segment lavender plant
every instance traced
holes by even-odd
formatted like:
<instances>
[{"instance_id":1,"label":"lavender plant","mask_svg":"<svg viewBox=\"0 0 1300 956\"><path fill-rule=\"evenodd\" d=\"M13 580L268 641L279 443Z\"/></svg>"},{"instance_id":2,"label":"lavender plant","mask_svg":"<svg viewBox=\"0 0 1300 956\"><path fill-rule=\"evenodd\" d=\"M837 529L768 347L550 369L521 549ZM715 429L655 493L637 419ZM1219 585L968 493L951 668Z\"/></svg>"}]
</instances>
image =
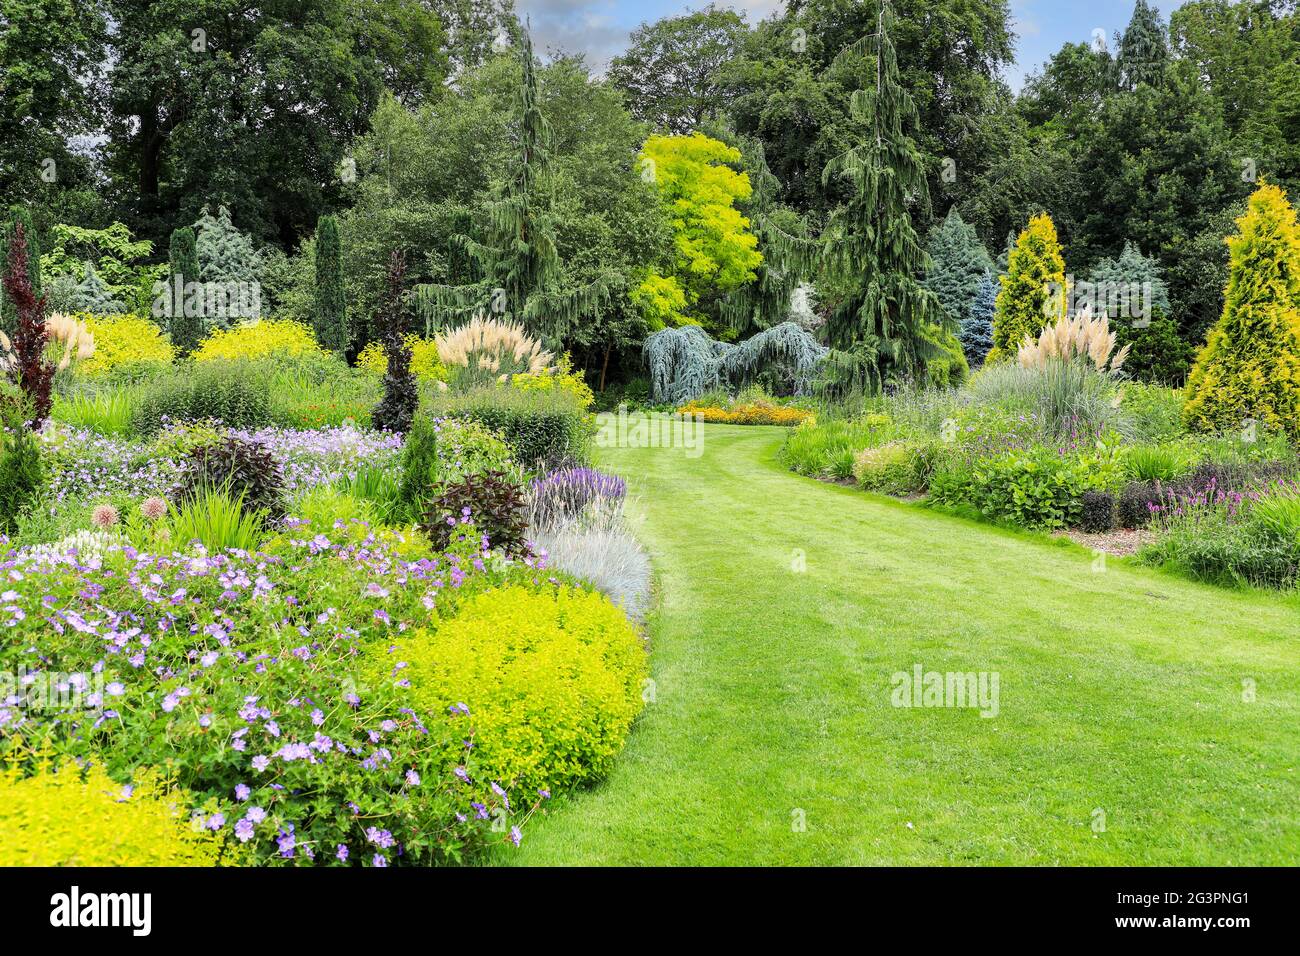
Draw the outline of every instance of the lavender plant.
<instances>
[{"instance_id":1,"label":"lavender plant","mask_svg":"<svg viewBox=\"0 0 1300 956\"><path fill-rule=\"evenodd\" d=\"M574 467L560 470L533 481L528 488L529 526L536 531L554 532L588 515L594 518L616 516L620 513L626 493L626 483L621 477L606 474L592 468Z\"/></svg>"}]
</instances>

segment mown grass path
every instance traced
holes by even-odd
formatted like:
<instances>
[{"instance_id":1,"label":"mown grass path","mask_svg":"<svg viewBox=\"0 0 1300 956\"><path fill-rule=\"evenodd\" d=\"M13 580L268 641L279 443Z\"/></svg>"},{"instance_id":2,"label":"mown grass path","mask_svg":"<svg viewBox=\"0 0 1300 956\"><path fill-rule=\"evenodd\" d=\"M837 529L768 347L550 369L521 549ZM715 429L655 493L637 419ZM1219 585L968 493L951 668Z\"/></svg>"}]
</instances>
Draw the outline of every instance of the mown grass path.
<instances>
[{"instance_id":1,"label":"mown grass path","mask_svg":"<svg viewBox=\"0 0 1300 956\"><path fill-rule=\"evenodd\" d=\"M602 464L627 476L662 593L649 625L656 701L647 707L609 779L597 788L557 801L529 824L523 847L498 858L524 864L1293 864L1300 860L1300 603L1289 597L1214 589L1113 560L1096 571L1092 554L795 476L779 465L780 429L707 426L702 458L663 448L604 451ZM988 719L972 709L894 707L890 675L917 665L926 670L999 673L999 713Z\"/></svg>"}]
</instances>

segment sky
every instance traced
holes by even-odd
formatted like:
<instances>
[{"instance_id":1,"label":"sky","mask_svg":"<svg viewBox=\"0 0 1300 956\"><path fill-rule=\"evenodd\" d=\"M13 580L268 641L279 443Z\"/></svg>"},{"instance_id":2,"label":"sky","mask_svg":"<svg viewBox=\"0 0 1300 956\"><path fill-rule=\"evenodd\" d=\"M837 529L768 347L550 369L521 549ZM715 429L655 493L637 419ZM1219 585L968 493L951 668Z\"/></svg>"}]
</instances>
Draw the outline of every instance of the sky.
<instances>
[{"instance_id":1,"label":"sky","mask_svg":"<svg viewBox=\"0 0 1300 956\"><path fill-rule=\"evenodd\" d=\"M642 23L706 7L706 0L515 0L518 12L531 18L535 45L541 50L552 49L585 53L589 64L598 71L626 47L630 32ZM1016 63L1003 74L1013 89L1019 89L1024 76L1043 63L1066 42L1091 42L1095 30L1102 30L1111 48L1114 34L1123 30L1131 14L1134 0L1010 0L1016 43ZM753 25L782 6L782 0L717 0L717 5L736 9ZM1165 19L1179 2L1156 3Z\"/></svg>"}]
</instances>

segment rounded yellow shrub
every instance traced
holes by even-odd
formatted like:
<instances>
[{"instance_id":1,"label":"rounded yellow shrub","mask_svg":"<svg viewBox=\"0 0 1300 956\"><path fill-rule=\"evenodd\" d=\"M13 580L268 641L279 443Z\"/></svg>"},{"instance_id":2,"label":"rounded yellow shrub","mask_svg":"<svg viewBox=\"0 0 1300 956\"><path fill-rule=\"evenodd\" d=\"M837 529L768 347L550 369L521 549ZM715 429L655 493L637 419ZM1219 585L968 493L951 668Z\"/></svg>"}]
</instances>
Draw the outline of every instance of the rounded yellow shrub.
<instances>
[{"instance_id":1,"label":"rounded yellow shrub","mask_svg":"<svg viewBox=\"0 0 1300 956\"><path fill-rule=\"evenodd\" d=\"M642 705L642 683L646 673L646 655L639 636L624 614L602 595L567 586L538 590L512 585L474 596L454 618L439 623L436 632L421 631L384 646L372 664L388 677L397 662L405 662L392 679L407 680L415 708L443 714L462 704L468 707L467 725L474 736L469 768L476 784L495 782L529 793L592 781L606 774Z\"/></svg>"},{"instance_id":2,"label":"rounded yellow shrub","mask_svg":"<svg viewBox=\"0 0 1300 956\"><path fill-rule=\"evenodd\" d=\"M517 389L525 391L559 391L570 395L578 400L584 409L590 409L595 403L594 393L585 381L581 373L573 371L569 356L565 355L555 369L537 373L520 373L511 377L510 384Z\"/></svg>"},{"instance_id":3,"label":"rounded yellow shrub","mask_svg":"<svg viewBox=\"0 0 1300 956\"><path fill-rule=\"evenodd\" d=\"M88 358L73 365L77 375L91 377L108 375L119 367L142 364L169 365L174 361L175 353L169 339L159 325L147 318L131 314L95 316L88 313L77 313L67 317L81 322L94 339L94 351Z\"/></svg>"},{"instance_id":4,"label":"rounded yellow shrub","mask_svg":"<svg viewBox=\"0 0 1300 956\"><path fill-rule=\"evenodd\" d=\"M202 342L193 355L194 360L200 362L219 360L258 359L274 356L296 358L326 357L330 354L317 343L313 330L305 324L289 320L274 320L268 319L223 330L213 330Z\"/></svg>"},{"instance_id":5,"label":"rounded yellow shrub","mask_svg":"<svg viewBox=\"0 0 1300 956\"><path fill-rule=\"evenodd\" d=\"M405 339L411 350L411 368L418 379L432 381L446 381L447 372L438 355L436 343L433 339L423 339L413 334L408 334ZM387 356L383 346L375 341L371 341L357 356L357 366L362 369L382 376L387 372Z\"/></svg>"},{"instance_id":6,"label":"rounded yellow shrub","mask_svg":"<svg viewBox=\"0 0 1300 956\"><path fill-rule=\"evenodd\" d=\"M187 815L182 791L169 791L147 774L129 789L114 781L97 765L83 772L70 761L57 768L46 764L36 775L23 778L13 766L0 773L0 866L213 866L222 862L222 840L212 833L194 829Z\"/></svg>"}]
</instances>

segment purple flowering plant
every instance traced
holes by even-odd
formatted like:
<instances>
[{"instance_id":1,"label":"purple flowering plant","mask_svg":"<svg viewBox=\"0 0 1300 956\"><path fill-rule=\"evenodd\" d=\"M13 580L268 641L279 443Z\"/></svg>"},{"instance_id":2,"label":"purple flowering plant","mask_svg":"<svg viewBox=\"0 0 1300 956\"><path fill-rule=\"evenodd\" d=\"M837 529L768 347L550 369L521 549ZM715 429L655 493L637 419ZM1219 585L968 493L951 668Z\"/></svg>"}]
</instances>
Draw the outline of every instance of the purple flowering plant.
<instances>
[{"instance_id":1,"label":"purple flowering plant","mask_svg":"<svg viewBox=\"0 0 1300 956\"><path fill-rule=\"evenodd\" d=\"M287 519L283 530L258 552L148 554L121 543L96 556L41 554L0 544L0 669L102 675L74 708L35 709L13 695L0 701L0 755L14 759L37 747L99 763L125 784L141 766L157 768L194 796L194 825L223 835L248 863L275 865L420 864L467 859L485 840L504 838L492 826L507 805L507 790L477 776L472 712L421 713L409 707L399 685L371 686L358 679L358 660L413 626L430 627L473 594L509 581L547 588L532 560L510 562L484 551L483 539L470 524L439 554L418 533L373 529L361 521L315 524Z\"/></svg>"},{"instance_id":2,"label":"purple flowering plant","mask_svg":"<svg viewBox=\"0 0 1300 956\"><path fill-rule=\"evenodd\" d=\"M531 527L538 530L553 531L569 525L590 511L599 516L615 515L619 512L626 495L626 483L621 477L604 473L589 467L570 467L553 472L530 483L528 494Z\"/></svg>"}]
</instances>

